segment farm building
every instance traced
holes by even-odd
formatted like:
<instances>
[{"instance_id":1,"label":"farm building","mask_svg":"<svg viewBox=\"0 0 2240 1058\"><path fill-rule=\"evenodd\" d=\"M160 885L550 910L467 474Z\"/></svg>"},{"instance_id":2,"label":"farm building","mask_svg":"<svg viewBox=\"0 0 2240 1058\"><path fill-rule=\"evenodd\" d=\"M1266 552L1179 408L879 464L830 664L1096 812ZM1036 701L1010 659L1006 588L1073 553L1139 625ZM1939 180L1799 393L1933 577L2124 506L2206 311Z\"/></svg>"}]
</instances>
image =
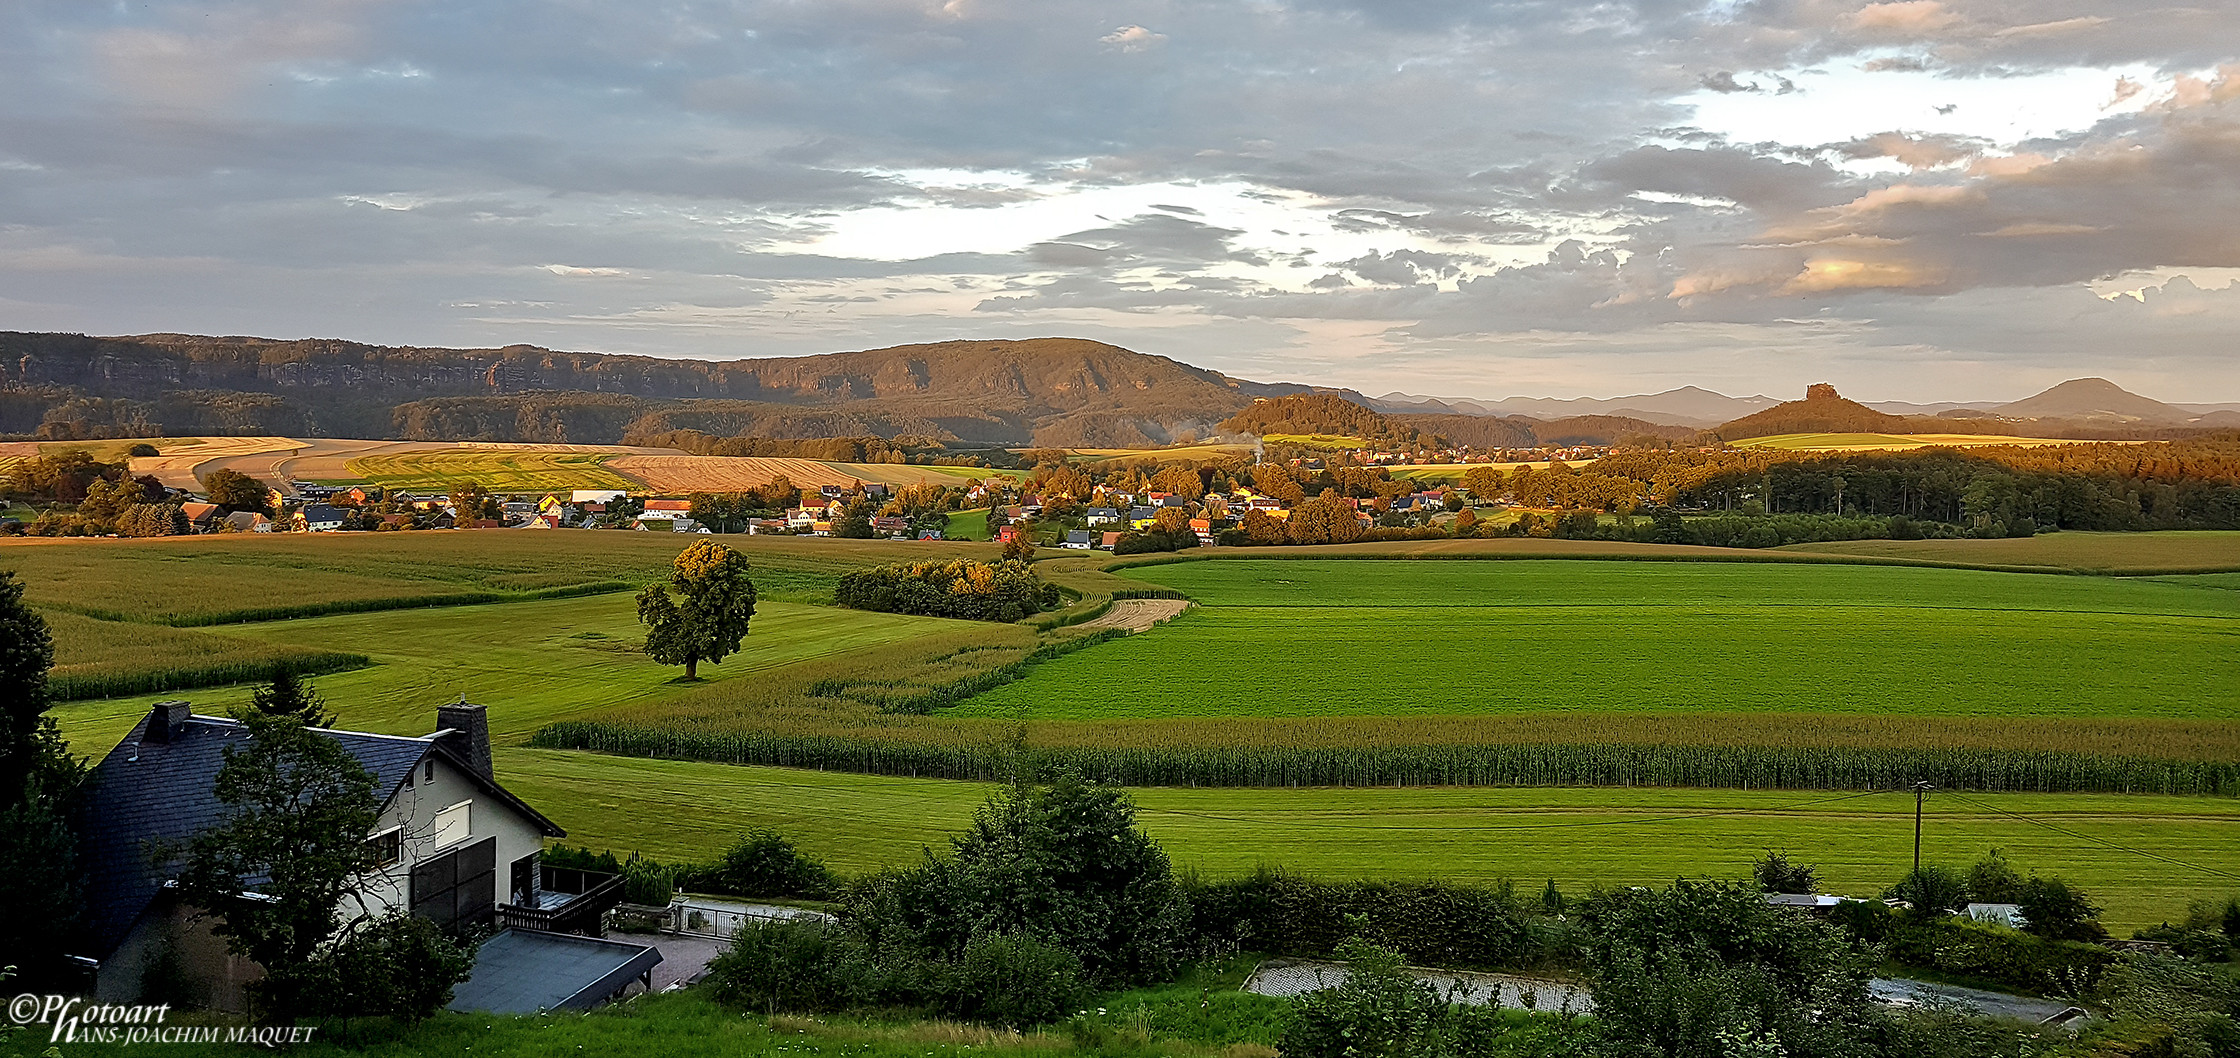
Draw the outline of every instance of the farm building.
<instances>
[{"instance_id":1,"label":"farm building","mask_svg":"<svg viewBox=\"0 0 2240 1058\"><path fill-rule=\"evenodd\" d=\"M374 776L382 810L367 839L380 861L361 897L347 898L339 910L346 919L404 910L448 928L497 928L498 966L486 963L455 992L454 1010L526 1010L512 998L525 990L543 998L545 1006L588 1006L644 980L661 957L653 947L562 935L592 928L621 898L620 878L548 869L541 862L544 841L566 832L495 781L485 710L464 701L438 709L436 732L415 738L318 728ZM214 784L230 753L250 743L239 721L195 715L187 701L157 703L88 777L79 829L87 871L88 927L74 953L94 968L94 997L101 1002L137 1002L158 971L198 1007L237 1012L246 1008L246 985L263 976L261 967L229 951L204 914L178 899L172 884L186 863L178 848L224 821L232 809L217 798ZM150 848L174 850L151 857Z\"/></svg>"},{"instance_id":2,"label":"farm building","mask_svg":"<svg viewBox=\"0 0 2240 1058\"><path fill-rule=\"evenodd\" d=\"M197 501L180 504L181 511L194 532L206 532L212 530L223 515L221 509L217 504Z\"/></svg>"}]
</instances>

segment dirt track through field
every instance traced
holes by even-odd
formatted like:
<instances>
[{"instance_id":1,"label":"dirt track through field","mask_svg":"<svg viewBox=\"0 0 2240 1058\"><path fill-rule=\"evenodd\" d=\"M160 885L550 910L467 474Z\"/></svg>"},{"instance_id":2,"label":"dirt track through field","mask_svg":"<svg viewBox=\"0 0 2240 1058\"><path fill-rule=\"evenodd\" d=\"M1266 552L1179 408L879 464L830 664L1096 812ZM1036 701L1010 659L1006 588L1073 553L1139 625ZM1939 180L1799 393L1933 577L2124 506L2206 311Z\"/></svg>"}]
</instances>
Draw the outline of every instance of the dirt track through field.
<instances>
[{"instance_id":1,"label":"dirt track through field","mask_svg":"<svg viewBox=\"0 0 2240 1058\"><path fill-rule=\"evenodd\" d=\"M1144 631L1178 616L1192 604L1188 600L1174 599L1123 599L1114 601L1106 613L1076 627L1088 630L1119 628L1131 633Z\"/></svg>"}]
</instances>

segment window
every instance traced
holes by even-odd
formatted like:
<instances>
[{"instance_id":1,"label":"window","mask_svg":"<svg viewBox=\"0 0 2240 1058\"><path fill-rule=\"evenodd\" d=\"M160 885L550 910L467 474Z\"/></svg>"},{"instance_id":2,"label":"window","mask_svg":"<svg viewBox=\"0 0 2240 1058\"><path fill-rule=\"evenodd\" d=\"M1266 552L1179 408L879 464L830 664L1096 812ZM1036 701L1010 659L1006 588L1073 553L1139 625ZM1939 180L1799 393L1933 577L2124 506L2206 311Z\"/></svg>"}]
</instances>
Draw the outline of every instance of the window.
<instances>
[{"instance_id":1,"label":"window","mask_svg":"<svg viewBox=\"0 0 2240 1058\"><path fill-rule=\"evenodd\" d=\"M391 828L368 839L368 844L372 849L376 866L385 868L397 864L401 859L401 828Z\"/></svg>"},{"instance_id":2,"label":"window","mask_svg":"<svg viewBox=\"0 0 2240 1058\"><path fill-rule=\"evenodd\" d=\"M432 782L435 777L435 760L432 754L424 759L424 781Z\"/></svg>"},{"instance_id":3,"label":"window","mask_svg":"<svg viewBox=\"0 0 2240 1058\"><path fill-rule=\"evenodd\" d=\"M433 849L442 849L466 840L471 832L471 801L462 801L438 812L434 821Z\"/></svg>"}]
</instances>

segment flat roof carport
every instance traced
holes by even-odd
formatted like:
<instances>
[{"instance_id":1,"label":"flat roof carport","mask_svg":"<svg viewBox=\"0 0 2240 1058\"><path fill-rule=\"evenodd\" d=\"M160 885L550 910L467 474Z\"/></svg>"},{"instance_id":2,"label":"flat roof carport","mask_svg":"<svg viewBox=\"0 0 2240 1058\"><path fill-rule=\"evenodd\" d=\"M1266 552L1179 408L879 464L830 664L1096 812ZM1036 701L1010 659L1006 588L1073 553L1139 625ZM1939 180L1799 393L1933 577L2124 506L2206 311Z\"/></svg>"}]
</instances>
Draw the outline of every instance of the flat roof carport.
<instances>
[{"instance_id":1,"label":"flat roof carport","mask_svg":"<svg viewBox=\"0 0 2240 1058\"><path fill-rule=\"evenodd\" d=\"M651 969L663 960L655 947L572 935L507 928L480 945L472 975L456 987L449 1010L517 1014L559 1009L589 1010L635 981L650 983Z\"/></svg>"}]
</instances>

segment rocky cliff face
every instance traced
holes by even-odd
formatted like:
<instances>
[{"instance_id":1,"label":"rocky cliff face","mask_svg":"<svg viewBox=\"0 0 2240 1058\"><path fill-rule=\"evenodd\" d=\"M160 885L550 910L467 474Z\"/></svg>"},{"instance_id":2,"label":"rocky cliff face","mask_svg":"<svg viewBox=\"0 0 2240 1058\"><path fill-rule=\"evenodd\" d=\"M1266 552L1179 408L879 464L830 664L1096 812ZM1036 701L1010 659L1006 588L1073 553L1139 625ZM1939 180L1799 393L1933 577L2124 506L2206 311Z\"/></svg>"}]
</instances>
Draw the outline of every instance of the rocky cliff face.
<instances>
[{"instance_id":1,"label":"rocky cliff face","mask_svg":"<svg viewBox=\"0 0 2240 1058\"><path fill-rule=\"evenodd\" d=\"M159 335L116 338L0 331L0 390L10 395L0 431L63 437L131 436L141 432L247 432L205 412L212 400L180 401L182 393L261 396L217 401L243 409L238 425L287 422L298 432L332 435L612 442L650 416L675 425L699 422L770 436L823 436L836 429L892 435L915 432L1022 444L1047 431L1055 443L1134 443L1225 418L1257 397L1305 388L1244 382L1174 361L1082 339L952 342L818 356L717 362L555 351L528 346L481 349L386 347L341 341Z\"/></svg>"}]
</instances>

